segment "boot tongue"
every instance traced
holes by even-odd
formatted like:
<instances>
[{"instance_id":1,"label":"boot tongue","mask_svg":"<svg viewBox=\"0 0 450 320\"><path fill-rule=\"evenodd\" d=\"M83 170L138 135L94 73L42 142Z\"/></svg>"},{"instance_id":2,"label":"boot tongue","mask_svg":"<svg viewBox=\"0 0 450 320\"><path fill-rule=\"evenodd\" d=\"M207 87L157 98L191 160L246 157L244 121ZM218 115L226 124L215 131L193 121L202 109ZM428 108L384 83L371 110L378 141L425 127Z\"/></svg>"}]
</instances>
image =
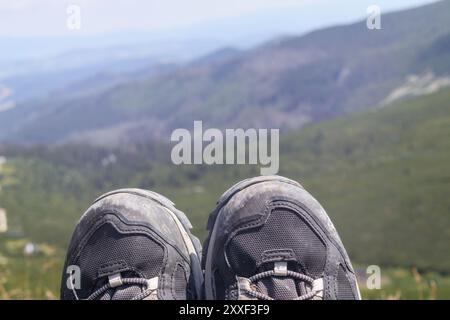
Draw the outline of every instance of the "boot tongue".
<instances>
[{"instance_id":1,"label":"boot tongue","mask_svg":"<svg viewBox=\"0 0 450 320\"><path fill-rule=\"evenodd\" d=\"M269 270L274 270L275 274L274 276L263 278L256 282L255 284L259 292L267 295L272 298L276 300L292 300L297 298L304 293L305 289L303 285L296 280L287 276L288 266L287 262L279 261L280 262L275 262L264 264L259 271L261 272Z\"/></svg>"},{"instance_id":2,"label":"boot tongue","mask_svg":"<svg viewBox=\"0 0 450 320\"><path fill-rule=\"evenodd\" d=\"M140 286L136 285L126 285L116 288L112 288L105 292L100 298L100 300L130 300L132 299L141 293L142 293L142 289Z\"/></svg>"},{"instance_id":3,"label":"boot tongue","mask_svg":"<svg viewBox=\"0 0 450 320\"><path fill-rule=\"evenodd\" d=\"M105 277L102 283L98 284L101 286L109 282L111 287L102 294L99 298L101 300L130 300L143 292L143 287L139 284L123 284L121 279L128 278L138 278L139 276L133 271L123 271L125 272L113 273L109 274L108 277Z\"/></svg>"},{"instance_id":4,"label":"boot tongue","mask_svg":"<svg viewBox=\"0 0 450 320\"><path fill-rule=\"evenodd\" d=\"M299 297L299 293L297 291L297 285L294 279L277 277L268 278L262 279L256 283L258 292L263 293L276 300L292 300Z\"/></svg>"}]
</instances>

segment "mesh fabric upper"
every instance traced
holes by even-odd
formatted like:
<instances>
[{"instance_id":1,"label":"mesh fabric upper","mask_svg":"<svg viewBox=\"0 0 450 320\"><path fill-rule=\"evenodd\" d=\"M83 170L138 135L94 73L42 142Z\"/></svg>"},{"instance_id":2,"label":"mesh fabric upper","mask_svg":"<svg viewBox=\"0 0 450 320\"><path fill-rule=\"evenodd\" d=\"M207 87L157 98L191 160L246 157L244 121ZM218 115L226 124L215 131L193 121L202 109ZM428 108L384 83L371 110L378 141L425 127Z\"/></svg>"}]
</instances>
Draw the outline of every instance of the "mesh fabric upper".
<instances>
[{"instance_id":1,"label":"mesh fabric upper","mask_svg":"<svg viewBox=\"0 0 450 320\"><path fill-rule=\"evenodd\" d=\"M282 208L275 208L271 213L264 225L255 229L250 229L238 234L231 239L227 248L227 256L234 271L240 276L249 277L255 274L257 270L257 262L260 261L263 252L276 249L290 249L294 252L298 262L300 262L308 274L314 277L320 276L324 270L326 259L326 248L324 243L300 216L293 211Z\"/></svg>"},{"instance_id":2,"label":"mesh fabric upper","mask_svg":"<svg viewBox=\"0 0 450 320\"><path fill-rule=\"evenodd\" d=\"M186 272L183 266L179 264L178 263L173 274L172 279L172 287L174 291L174 296L179 300L185 300L187 297L186 287L187 279Z\"/></svg>"},{"instance_id":3,"label":"mesh fabric upper","mask_svg":"<svg viewBox=\"0 0 450 320\"><path fill-rule=\"evenodd\" d=\"M355 297L349 280L346 275L346 271L342 265L340 265L337 277L337 299L342 300L351 300L355 299Z\"/></svg>"},{"instance_id":4,"label":"mesh fabric upper","mask_svg":"<svg viewBox=\"0 0 450 320\"><path fill-rule=\"evenodd\" d=\"M148 279L158 276L163 264L164 254L164 249L157 243L148 236L141 233L129 234L123 234L117 231L111 224L107 223L100 227L90 238L83 249L77 263L80 268L82 277L81 288L79 292L80 298L85 298L93 292L82 289L89 288L93 291L106 282L107 278L105 277L98 279L98 269L106 264L121 261L125 261L129 267L137 272L126 272L121 276L139 276L139 272ZM122 288L124 292L116 292L119 297L131 291L132 294L139 293L141 289L135 286L127 288ZM113 296L114 292L109 292L109 295Z\"/></svg>"}]
</instances>

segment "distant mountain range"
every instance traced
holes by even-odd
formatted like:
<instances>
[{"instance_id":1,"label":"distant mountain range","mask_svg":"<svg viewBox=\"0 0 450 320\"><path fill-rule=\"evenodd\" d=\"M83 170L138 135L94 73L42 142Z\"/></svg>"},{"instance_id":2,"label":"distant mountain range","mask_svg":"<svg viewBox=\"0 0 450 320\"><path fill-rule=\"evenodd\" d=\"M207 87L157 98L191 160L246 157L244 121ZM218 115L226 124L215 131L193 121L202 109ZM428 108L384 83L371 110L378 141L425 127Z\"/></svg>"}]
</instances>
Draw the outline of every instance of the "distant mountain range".
<instances>
[{"instance_id":1,"label":"distant mountain range","mask_svg":"<svg viewBox=\"0 0 450 320\"><path fill-rule=\"evenodd\" d=\"M156 139L169 140L171 129L182 127L191 128L193 120L203 120L206 126L222 128L231 127L274 127L287 131L362 109L382 106L397 100L432 92L450 84L450 1L442 1L418 8L382 15L382 30L367 30L365 21L316 31L303 36L280 38L253 49L242 51L231 49L220 50L181 67L171 68L147 75L141 72L138 76L105 86L100 79L90 86L72 87L56 92L46 99L19 104L14 108L0 112L0 141L7 143L51 143L84 142L105 145Z\"/></svg>"}]
</instances>

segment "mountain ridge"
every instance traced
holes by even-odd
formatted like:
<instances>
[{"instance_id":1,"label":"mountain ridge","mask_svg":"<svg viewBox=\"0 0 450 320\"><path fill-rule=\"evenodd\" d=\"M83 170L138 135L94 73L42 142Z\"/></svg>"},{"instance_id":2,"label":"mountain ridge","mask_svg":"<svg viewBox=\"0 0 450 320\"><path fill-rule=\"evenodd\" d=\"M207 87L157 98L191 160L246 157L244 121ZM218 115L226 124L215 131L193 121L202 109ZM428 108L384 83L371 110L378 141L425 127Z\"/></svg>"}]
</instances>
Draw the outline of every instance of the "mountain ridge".
<instances>
[{"instance_id":1,"label":"mountain ridge","mask_svg":"<svg viewBox=\"0 0 450 320\"><path fill-rule=\"evenodd\" d=\"M193 120L203 120L206 126L221 128L234 127L279 128L283 131L296 130L309 123L318 122L363 109L378 106L396 89L405 84L411 75L420 77L430 72L442 76L450 74L450 51L446 41L450 38L450 1L442 1L421 7L382 15L382 30L368 30L364 21L311 32L303 36L282 38L252 49L240 52L217 53L217 57L209 56L155 77L139 80L131 80L79 99L66 99L64 93L53 94L51 99L37 103L19 105L13 110L0 113L0 143L64 143L76 141L90 142L101 145L111 143L98 136L98 132L122 137L121 141L135 142L150 137L168 141L172 129L191 126ZM435 57L439 58L439 64L435 65ZM425 55L429 59L420 59Z\"/></svg>"}]
</instances>

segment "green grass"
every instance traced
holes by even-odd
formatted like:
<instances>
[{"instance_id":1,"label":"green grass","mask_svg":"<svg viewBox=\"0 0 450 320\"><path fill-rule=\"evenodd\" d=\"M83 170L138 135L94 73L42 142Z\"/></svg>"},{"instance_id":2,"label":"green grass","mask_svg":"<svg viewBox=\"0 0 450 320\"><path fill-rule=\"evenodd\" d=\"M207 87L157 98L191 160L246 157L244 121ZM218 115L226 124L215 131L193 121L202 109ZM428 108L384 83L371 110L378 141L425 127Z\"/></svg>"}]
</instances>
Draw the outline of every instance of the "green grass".
<instances>
[{"instance_id":1,"label":"green grass","mask_svg":"<svg viewBox=\"0 0 450 320\"><path fill-rule=\"evenodd\" d=\"M63 256L62 251L48 245L40 244L39 252L35 255L26 257L23 253L23 247L30 240L26 239L21 239L7 240L0 238L1 242L0 249L0 299L57 299L59 296L59 289L61 272L63 267Z\"/></svg>"},{"instance_id":2,"label":"green grass","mask_svg":"<svg viewBox=\"0 0 450 320\"><path fill-rule=\"evenodd\" d=\"M50 259L44 258L9 258L6 265L0 265L0 299L18 299L22 300L39 299L58 299L61 274L63 260L59 257Z\"/></svg>"},{"instance_id":3,"label":"green grass","mask_svg":"<svg viewBox=\"0 0 450 320\"><path fill-rule=\"evenodd\" d=\"M22 257L0 258L0 299L59 299L60 278L64 256L60 253L51 257ZM450 299L450 277L431 272L422 274L419 274L416 269L394 268L383 269L381 289L367 289L365 277L359 277L359 285L363 299L390 299L394 300L405 299L417 299L421 300L436 299Z\"/></svg>"},{"instance_id":4,"label":"green grass","mask_svg":"<svg viewBox=\"0 0 450 320\"><path fill-rule=\"evenodd\" d=\"M410 299L419 300L446 300L450 299L450 277L431 272L421 274L414 268L410 269L398 268L389 268L387 269L382 269L382 281L380 289L368 289L364 279L359 279L359 285L363 299L371 299L412 300Z\"/></svg>"}]
</instances>

